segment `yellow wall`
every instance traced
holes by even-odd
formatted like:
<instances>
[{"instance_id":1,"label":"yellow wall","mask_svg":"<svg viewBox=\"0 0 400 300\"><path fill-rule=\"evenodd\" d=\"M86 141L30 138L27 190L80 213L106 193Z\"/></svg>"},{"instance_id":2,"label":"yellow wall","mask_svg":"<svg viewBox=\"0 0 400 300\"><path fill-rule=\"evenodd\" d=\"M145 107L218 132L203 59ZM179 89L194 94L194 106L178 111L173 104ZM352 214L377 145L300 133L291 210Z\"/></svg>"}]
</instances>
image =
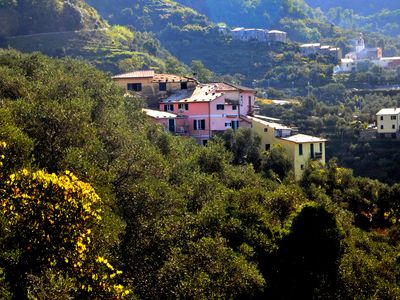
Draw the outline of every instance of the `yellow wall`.
<instances>
[{"instance_id":1,"label":"yellow wall","mask_svg":"<svg viewBox=\"0 0 400 300\"><path fill-rule=\"evenodd\" d=\"M293 164L296 180L300 180L305 168L308 161L311 157L311 144L315 145L314 146L314 153L320 153L320 142L314 143L302 143L303 151L302 155L299 154L299 150L300 144L280 139L279 139L279 144L283 146L286 150ZM325 142L321 142L322 146L322 157L320 160L324 165L325 161Z\"/></svg>"},{"instance_id":2,"label":"yellow wall","mask_svg":"<svg viewBox=\"0 0 400 300\"><path fill-rule=\"evenodd\" d=\"M252 129L261 139L261 144L260 146L261 150L266 150L266 144L273 146L271 145L277 143L279 139L278 140L275 136L275 129L272 127L268 126L262 122L258 122L257 120L253 119L252 120Z\"/></svg>"},{"instance_id":3,"label":"yellow wall","mask_svg":"<svg viewBox=\"0 0 400 300\"><path fill-rule=\"evenodd\" d=\"M256 120L252 119L252 129L261 139L261 143L260 147L263 152L266 148L265 147L266 144L274 145L272 144L279 144L283 146L287 152L289 157L293 164L296 180L300 180L307 162L311 156L311 143L302 143L303 147L303 155L299 155L299 144L281 139L275 137L275 129L262 123ZM322 157L321 162L325 164L325 142L322 142ZM320 153L320 142L314 143L314 153ZM263 130L267 128L267 131Z\"/></svg>"}]
</instances>

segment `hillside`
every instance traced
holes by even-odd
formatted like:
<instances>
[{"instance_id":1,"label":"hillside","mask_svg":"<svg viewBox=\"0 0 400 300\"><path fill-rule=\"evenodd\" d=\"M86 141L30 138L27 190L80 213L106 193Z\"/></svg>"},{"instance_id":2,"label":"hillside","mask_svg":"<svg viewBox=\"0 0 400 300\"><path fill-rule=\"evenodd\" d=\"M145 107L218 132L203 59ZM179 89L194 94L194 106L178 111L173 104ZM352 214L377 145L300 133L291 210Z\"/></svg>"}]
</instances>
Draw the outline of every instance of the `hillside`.
<instances>
[{"instance_id":1,"label":"hillside","mask_svg":"<svg viewBox=\"0 0 400 300\"><path fill-rule=\"evenodd\" d=\"M175 26L182 27L189 25L207 26L209 22L205 16L190 8L179 4L176 1L162 0L87 0L87 3L95 8L105 18L112 24L131 25L141 31L150 31L157 32L166 28L168 24Z\"/></svg>"},{"instance_id":2,"label":"hillside","mask_svg":"<svg viewBox=\"0 0 400 300\"><path fill-rule=\"evenodd\" d=\"M101 28L105 27L105 23L101 19L95 10L87 5L85 1L81 0L66 1L60 0L39 1L25 0L14 0L16 1L0 0L0 36L5 36L22 35L49 32L85 30Z\"/></svg>"},{"instance_id":3,"label":"hillside","mask_svg":"<svg viewBox=\"0 0 400 300\"><path fill-rule=\"evenodd\" d=\"M85 59L105 71L116 73L135 69L152 68L161 72L167 72L186 73L186 67L161 46L157 40L149 33L134 32L123 26L108 26L107 28L86 31L34 34L36 35L10 37L0 40L0 46L4 48L10 47L27 53L37 51L56 57L77 57Z\"/></svg>"},{"instance_id":4,"label":"hillside","mask_svg":"<svg viewBox=\"0 0 400 300\"><path fill-rule=\"evenodd\" d=\"M17 1L5 1L0 1L0 48L13 48L25 52L39 51L50 56L61 57L69 56L82 58L92 63L103 70L115 73L136 69L151 68L163 72L187 73L187 68L161 46L152 33L134 31L133 28L128 28L121 26L109 26L99 15L95 9L91 7L83 0L66 1L56 0L42 1L38 2L25 0Z\"/></svg>"},{"instance_id":5,"label":"hillside","mask_svg":"<svg viewBox=\"0 0 400 300\"><path fill-rule=\"evenodd\" d=\"M391 0L367 0L369 1L361 0L354 0L350 1L346 0L305 0L306 3L315 8L320 7L323 11L327 11L332 8L339 7L352 10L358 14L363 15L369 15L374 14L382 10L386 9L391 10L395 10L400 9L400 2Z\"/></svg>"},{"instance_id":6,"label":"hillside","mask_svg":"<svg viewBox=\"0 0 400 300\"><path fill-rule=\"evenodd\" d=\"M373 0L367 2L362 0L348 1L339 0L339 1L306 0L308 4L313 7L322 9L329 21L343 28L353 29L363 31L375 32L393 36L398 36L400 33L400 3L397 1L384 0L384 1Z\"/></svg>"},{"instance_id":7,"label":"hillside","mask_svg":"<svg viewBox=\"0 0 400 300\"><path fill-rule=\"evenodd\" d=\"M178 2L198 10L208 16L213 22L223 22L231 26L256 27L267 28L271 26L276 26L280 19L285 17L290 18L300 18L302 19L313 16L313 10L309 7L301 0L292 1L286 0L269 0L259 1L229 0L212 1L212 0L197 1L183 0L176 0Z\"/></svg>"}]
</instances>

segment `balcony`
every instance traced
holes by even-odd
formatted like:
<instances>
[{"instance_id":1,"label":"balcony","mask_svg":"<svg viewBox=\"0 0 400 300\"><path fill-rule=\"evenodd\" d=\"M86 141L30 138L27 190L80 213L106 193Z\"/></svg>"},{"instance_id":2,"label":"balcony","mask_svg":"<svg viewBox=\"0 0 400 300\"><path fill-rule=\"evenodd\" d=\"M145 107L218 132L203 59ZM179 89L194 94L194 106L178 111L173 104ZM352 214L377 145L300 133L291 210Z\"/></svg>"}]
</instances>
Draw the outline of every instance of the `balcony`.
<instances>
[{"instance_id":1,"label":"balcony","mask_svg":"<svg viewBox=\"0 0 400 300\"><path fill-rule=\"evenodd\" d=\"M321 153L323 152L316 152L314 155L314 159L320 159L318 160L322 159L323 154ZM313 158L312 156L311 158Z\"/></svg>"},{"instance_id":2,"label":"balcony","mask_svg":"<svg viewBox=\"0 0 400 300\"><path fill-rule=\"evenodd\" d=\"M188 135L189 131L189 126L187 125L183 125L185 126L177 126L174 134L180 136L184 136Z\"/></svg>"}]
</instances>

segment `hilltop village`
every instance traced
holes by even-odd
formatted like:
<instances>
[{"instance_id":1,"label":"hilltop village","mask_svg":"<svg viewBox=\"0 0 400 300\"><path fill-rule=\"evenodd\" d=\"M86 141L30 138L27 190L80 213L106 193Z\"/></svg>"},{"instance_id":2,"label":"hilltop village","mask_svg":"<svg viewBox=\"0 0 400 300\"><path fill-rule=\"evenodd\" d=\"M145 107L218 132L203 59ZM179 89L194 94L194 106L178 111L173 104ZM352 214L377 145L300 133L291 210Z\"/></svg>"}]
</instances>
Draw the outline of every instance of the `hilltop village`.
<instances>
[{"instance_id":1,"label":"hilltop village","mask_svg":"<svg viewBox=\"0 0 400 300\"><path fill-rule=\"evenodd\" d=\"M215 135L221 134L228 130L236 130L241 127L249 128L261 137L261 150L269 150L272 145L280 145L286 150L293 165L296 178L300 179L309 159L325 162L325 139L317 137L301 134L296 129L285 126L265 117L257 115L256 96L256 90L235 84L221 82L207 83L200 83L194 78L187 77L170 74L157 74L151 70L143 70L118 75L111 77L117 84L126 89L129 93L133 92L146 99L152 109L143 109L146 115L162 126L165 130L175 135L192 137L200 144L204 145Z\"/></svg>"}]
</instances>

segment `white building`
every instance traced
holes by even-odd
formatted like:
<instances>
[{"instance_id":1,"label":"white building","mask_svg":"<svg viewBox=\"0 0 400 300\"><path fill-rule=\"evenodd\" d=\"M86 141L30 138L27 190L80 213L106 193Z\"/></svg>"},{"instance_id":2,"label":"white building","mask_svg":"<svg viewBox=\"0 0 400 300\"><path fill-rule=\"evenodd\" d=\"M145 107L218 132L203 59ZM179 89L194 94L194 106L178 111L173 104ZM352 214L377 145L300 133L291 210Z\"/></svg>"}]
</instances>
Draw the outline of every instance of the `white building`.
<instances>
[{"instance_id":1,"label":"white building","mask_svg":"<svg viewBox=\"0 0 400 300\"><path fill-rule=\"evenodd\" d=\"M376 114L377 118L377 128L378 134L382 137L389 137L396 138L399 136L400 128L400 108L384 108L386 109L382 109Z\"/></svg>"}]
</instances>

